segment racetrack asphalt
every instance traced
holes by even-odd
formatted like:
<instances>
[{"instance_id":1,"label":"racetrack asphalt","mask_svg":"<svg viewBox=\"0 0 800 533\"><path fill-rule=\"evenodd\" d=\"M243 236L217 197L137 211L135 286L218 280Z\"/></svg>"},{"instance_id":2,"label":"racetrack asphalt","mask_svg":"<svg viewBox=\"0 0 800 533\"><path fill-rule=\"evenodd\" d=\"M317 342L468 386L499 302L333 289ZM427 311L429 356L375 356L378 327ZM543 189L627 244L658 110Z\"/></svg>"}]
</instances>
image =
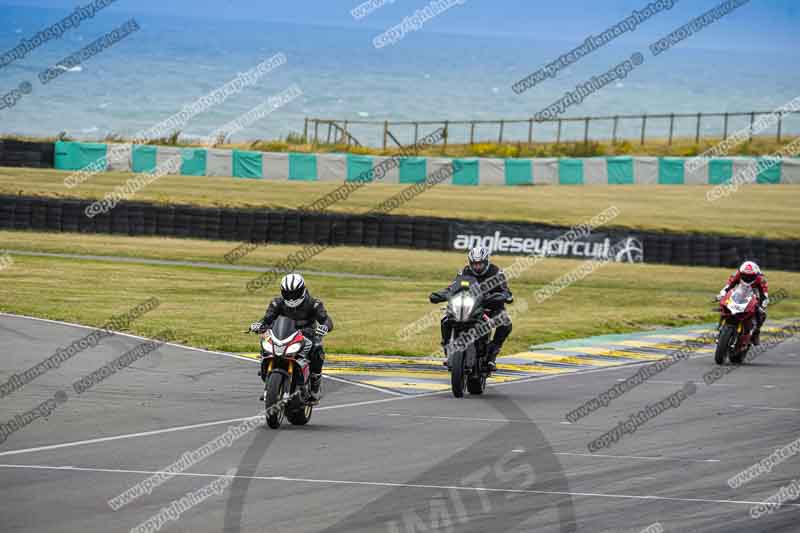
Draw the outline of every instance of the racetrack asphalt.
<instances>
[{"instance_id":1,"label":"racetrack asphalt","mask_svg":"<svg viewBox=\"0 0 800 533\"><path fill-rule=\"evenodd\" d=\"M182 497L235 469L225 489L160 525L160 531L211 532L521 531L598 533L655 531L696 532L790 532L800 530L800 499L757 519L750 517L751 508L800 476L800 456L791 457L742 487L731 489L726 480L800 437L800 397L795 379L800 371L800 343L792 338L708 386L702 376L715 366L710 354L703 353L676 364L574 424L567 422L564 415L650 362L535 377L491 386L482 397L452 398L448 392L403 395L328 378L325 397L307 426L271 430L262 425L116 511L106 502L263 409L257 400L261 387L253 360L172 345L162 346L78 396L71 384L144 341L131 336L113 335L0 399L0 423L4 424L63 390L67 397L47 418L36 420L9 435L0 446L0 532L129 532ZM88 328L0 314L0 384L88 333ZM689 381L696 383L696 393L601 451L590 452L586 445L632 414L682 389Z\"/></svg>"}]
</instances>

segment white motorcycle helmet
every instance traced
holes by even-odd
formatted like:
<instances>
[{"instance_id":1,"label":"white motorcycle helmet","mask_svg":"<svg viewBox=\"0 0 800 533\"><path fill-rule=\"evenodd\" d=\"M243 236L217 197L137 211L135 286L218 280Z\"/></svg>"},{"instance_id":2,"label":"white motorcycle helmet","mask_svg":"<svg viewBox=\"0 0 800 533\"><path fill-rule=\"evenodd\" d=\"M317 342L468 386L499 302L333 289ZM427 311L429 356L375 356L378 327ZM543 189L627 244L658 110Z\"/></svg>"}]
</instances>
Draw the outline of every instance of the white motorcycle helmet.
<instances>
[{"instance_id":1,"label":"white motorcycle helmet","mask_svg":"<svg viewBox=\"0 0 800 533\"><path fill-rule=\"evenodd\" d=\"M469 270L474 274L479 276L484 274L488 268L490 263L490 252L488 248L480 246L482 247L473 247L468 253Z\"/></svg>"},{"instance_id":2,"label":"white motorcycle helmet","mask_svg":"<svg viewBox=\"0 0 800 533\"><path fill-rule=\"evenodd\" d=\"M307 295L307 291L303 277L299 274L293 273L285 275L281 282L281 294L286 305L291 308L297 307L303 303Z\"/></svg>"}]
</instances>

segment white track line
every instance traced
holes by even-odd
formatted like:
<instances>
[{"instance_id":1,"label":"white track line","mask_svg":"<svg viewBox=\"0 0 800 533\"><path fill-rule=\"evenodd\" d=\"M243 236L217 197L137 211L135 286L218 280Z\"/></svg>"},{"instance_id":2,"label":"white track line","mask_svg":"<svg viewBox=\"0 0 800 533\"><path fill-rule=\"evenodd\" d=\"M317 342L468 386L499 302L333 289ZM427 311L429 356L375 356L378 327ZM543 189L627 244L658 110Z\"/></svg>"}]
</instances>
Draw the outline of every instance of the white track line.
<instances>
[{"instance_id":1,"label":"white track line","mask_svg":"<svg viewBox=\"0 0 800 533\"><path fill-rule=\"evenodd\" d=\"M469 421L487 422L508 423L521 423L534 424L533 420L517 419L489 418L458 417L454 416L435 416L415 415L399 413L390 413L386 414L378 413L372 413L371 416L380 416L399 417L423 419L440 420Z\"/></svg>"},{"instance_id":2,"label":"white track line","mask_svg":"<svg viewBox=\"0 0 800 533\"><path fill-rule=\"evenodd\" d=\"M16 455L106 442L158 435L240 422L255 418L251 416L166 428L162 429L83 440L0 452L0 456ZM639 363L626 364L619 366L585 370L566 373L541 376L534 376L513 381L488 385L493 388L507 385L541 381L567 376L573 376L615 370L652 363L652 361L643 361ZM321 411L378 404L392 401L425 398L438 395L449 394L449 390L409 395L398 393L390 398L319 407L315 408L316 411ZM0 312L0 316L7 316L91 330L98 329L93 327L54 320ZM198 352L224 356L246 361L255 362L252 358L245 357L229 353L191 347L173 343L164 343L170 346ZM126 333L115 333L118 335L141 340L151 340L144 337ZM372 386L352 383L373 390Z\"/></svg>"},{"instance_id":3,"label":"white track line","mask_svg":"<svg viewBox=\"0 0 800 533\"><path fill-rule=\"evenodd\" d=\"M237 423L261 417L265 415L235 418L167 428L142 432L133 433L55 444L41 446L23 449L19 449L0 452L0 456L15 455L65 448L70 447L143 437L216 426L220 425ZM405 396L363 401L329 406L315 407L314 411L322 411L376 404L406 399L423 397L423 394L413 396Z\"/></svg>"},{"instance_id":4,"label":"white track line","mask_svg":"<svg viewBox=\"0 0 800 533\"><path fill-rule=\"evenodd\" d=\"M378 487L443 490L455 490L469 492L508 493L539 495L555 495L575 497L590 497L620 499L667 501L687 503L730 504L739 505L757 505L765 502L760 501L690 498L671 497L652 495L639 495L537 490L458 486L361 481L300 478L296 478L281 476L251 476L178 472L171 473L159 471L119 469L65 466L0 464L0 468L18 469L63 470L86 472L135 474L143 475L166 474L191 477L224 477L232 479L241 479L319 484L367 486ZM783 503L784 506L800 507L800 503Z\"/></svg>"},{"instance_id":5,"label":"white track line","mask_svg":"<svg viewBox=\"0 0 800 533\"><path fill-rule=\"evenodd\" d=\"M384 388L362 383L356 381L343 378L323 373L325 377L325 379L329 379L333 381L344 383L379 392L389 394L395 396L408 397L414 395L407 394Z\"/></svg>"},{"instance_id":6,"label":"white track line","mask_svg":"<svg viewBox=\"0 0 800 533\"><path fill-rule=\"evenodd\" d=\"M690 462L713 463L718 463L722 460L714 459L698 459L678 457L662 456L626 456L599 454L577 453L569 452L554 452L554 455L576 456L585 457L594 457L618 459L652 460L657 461L681 461Z\"/></svg>"},{"instance_id":7,"label":"white track line","mask_svg":"<svg viewBox=\"0 0 800 533\"><path fill-rule=\"evenodd\" d=\"M172 427L142 432L103 437L92 439L47 445L22 449L11 450L0 452L0 456L15 455L86 445L151 436L175 432L240 422L255 418L251 416ZM315 411L322 411L379 404L394 401L426 398L439 395L450 394L449 390L417 394L396 396L375 400L370 400L329 406L315 407ZM555 377L588 373L607 369L598 369L557 375L551 375L526 378L525 382L550 379ZM240 358L251 361L253 360L248 358ZM221 355L228 355L220 351Z\"/></svg>"},{"instance_id":8,"label":"white track line","mask_svg":"<svg viewBox=\"0 0 800 533\"><path fill-rule=\"evenodd\" d=\"M783 411L787 411L796 412L800 411L800 408L778 407L754 406L749 406L738 404L734 405L731 407L739 408L757 410L764 410Z\"/></svg>"},{"instance_id":9,"label":"white track line","mask_svg":"<svg viewBox=\"0 0 800 533\"><path fill-rule=\"evenodd\" d=\"M641 384L656 384L675 385L682 386L686 384L686 382L670 381L656 380L648 379ZM738 387L741 385L718 383L715 382L714 385L726 386L731 387ZM696 385L704 385L704 382L702 380L692 381ZM625 379L619 379L616 381L622 382L626 381Z\"/></svg>"},{"instance_id":10,"label":"white track line","mask_svg":"<svg viewBox=\"0 0 800 533\"><path fill-rule=\"evenodd\" d=\"M250 358L231 353L202 349L170 342L166 342L165 345L193 351L215 355L220 355L236 359L258 363L260 361ZM0 316L6 316L44 322L90 330L98 330L99 328L61 321L8 313L0 312ZM343 382L355 386L392 395L401 396L406 397L407 395L394 391L356 382L325 374L326 378L335 381ZM152 340L145 337L132 334L115 331L113 334L140 340Z\"/></svg>"}]
</instances>

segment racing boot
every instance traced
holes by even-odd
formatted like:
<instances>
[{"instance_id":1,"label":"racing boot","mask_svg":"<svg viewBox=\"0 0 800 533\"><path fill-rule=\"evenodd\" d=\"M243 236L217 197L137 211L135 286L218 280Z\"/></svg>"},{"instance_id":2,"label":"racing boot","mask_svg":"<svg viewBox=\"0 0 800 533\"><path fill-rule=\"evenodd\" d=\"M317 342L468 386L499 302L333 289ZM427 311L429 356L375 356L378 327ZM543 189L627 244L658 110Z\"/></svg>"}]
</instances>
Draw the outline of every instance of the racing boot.
<instances>
[{"instance_id":1,"label":"racing boot","mask_svg":"<svg viewBox=\"0 0 800 533\"><path fill-rule=\"evenodd\" d=\"M312 373L310 379L310 389L311 403L315 405L318 404L321 396L321 391L322 375Z\"/></svg>"},{"instance_id":2,"label":"racing boot","mask_svg":"<svg viewBox=\"0 0 800 533\"><path fill-rule=\"evenodd\" d=\"M757 326L755 332L754 332L752 337L751 342L753 346L759 346L760 344L760 332L761 328Z\"/></svg>"},{"instance_id":3,"label":"racing boot","mask_svg":"<svg viewBox=\"0 0 800 533\"><path fill-rule=\"evenodd\" d=\"M496 358L499 353L500 349L496 344L490 343L487 347L487 365L490 372L496 372L497 369L496 364Z\"/></svg>"},{"instance_id":4,"label":"racing boot","mask_svg":"<svg viewBox=\"0 0 800 533\"><path fill-rule=\"evenodd\" d=\"M266 369L265 361L266 360L262 359L261 366L260 370L258 371L258 375L266 385ZM260 402L265 402L266 398L266 387L265 385L265 389L259 399Z\"/></svg>"}]
</instances>

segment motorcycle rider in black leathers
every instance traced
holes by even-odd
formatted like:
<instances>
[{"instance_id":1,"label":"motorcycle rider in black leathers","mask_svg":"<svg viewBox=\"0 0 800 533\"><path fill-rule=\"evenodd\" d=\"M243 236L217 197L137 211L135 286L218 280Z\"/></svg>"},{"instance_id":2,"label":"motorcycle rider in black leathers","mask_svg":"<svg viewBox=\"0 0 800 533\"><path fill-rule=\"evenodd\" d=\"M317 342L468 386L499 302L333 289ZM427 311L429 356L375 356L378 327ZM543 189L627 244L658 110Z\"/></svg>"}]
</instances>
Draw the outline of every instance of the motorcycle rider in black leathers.
<instances>
[{"instance_id":1,"label":"motorcycle rider in black leathers","mask_svg":"<svg viewBox=\"0 0 800 533\"><path fill-rule=\"evenodd\" d=\"M253 323L249 329L254 332L262 333L271 327L273 322L280 316L284 316L294 321L306 338L312 340L313 346L308 355L311 372L311 395L314 402L319 402L324 356L324 352L322 344L322 337L333 330L333 322L327 312L322 301L311 296L307 289L303 277L299 274L291 273L283 277L281 284L281 296L273 299L270 303L261 321ZM262 369L262 380L266 378Z\"/></svg>"},{"instance_id":2,"label":"motorcycle rider in black leathers","mask_svg":"<svg viewBox=\"0 0 800 533\"><path fill-rule=\"evenodd\" d=\"M514 302L503 270L490 262L490 250L484 247L475 247L468 252L468 265L458 273L458 276L466 275L474 277L485 291L487 313L491 319L497 319L505 314L505 320L496 328L493 338L489 343L487 348L488 364L490 371L496 371L496 365L495 360L501 349L504 342L512 330L512 324L510 318L505 312L505 304ZM442 346L445 347L450 341L452 330L452 324L446 315L441 322ZM431 294L430 298L432 303L445 300L452 289L452 285L447 288Z\"/></svg>"}]
</instances>

